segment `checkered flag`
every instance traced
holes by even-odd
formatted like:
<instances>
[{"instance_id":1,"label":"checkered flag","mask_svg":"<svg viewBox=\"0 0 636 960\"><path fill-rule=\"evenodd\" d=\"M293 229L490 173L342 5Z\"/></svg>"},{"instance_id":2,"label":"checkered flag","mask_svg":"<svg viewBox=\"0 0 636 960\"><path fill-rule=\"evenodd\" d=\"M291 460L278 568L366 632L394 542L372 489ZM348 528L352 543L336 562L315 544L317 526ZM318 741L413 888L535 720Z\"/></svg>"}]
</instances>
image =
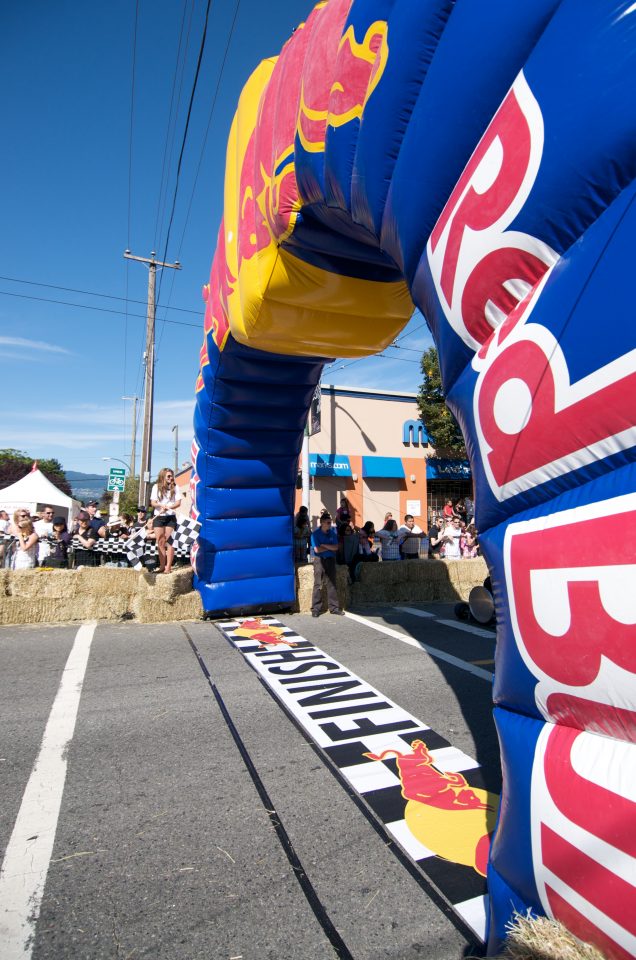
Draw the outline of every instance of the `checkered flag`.
<instances>
[{"instance_id":1,"label":"checkered flag","mask_svg":"<svg viewBox=\"0 0 636 960\"><path fill-rule=\"evenodd\" d=\"M190 552L199 535L201 524L196 520L188 517L179 521L176 530L168 542L174 546L177 555L187 556ZM156 556L156 544L154 540L146 542L146 529L143 527L138 530L125 542L124 547L128 561L137 570L143 569L143 556L150 554Z\"/></svg>"},{"instance_id":2,"label":"checkered flag","mask_svg":"<svg viewBox=\"0 0 636 960\"><path fill-rule=\"evenodd\" d=\"M143 557L146 551L146 530L144 526L133 533L131 537L124 543L123 547L128 561L134 569L139 570L143 569Z\"/></svg>"},{"instance_id":3,"label":"checkered flag","mask_svg":"<svg viewBox=\"0 0 636 960\"><path fill-rule=\"evenodd\" d=\"M176 550L181 550L185 553L189 553L193 545L198 538L201 526L199 521L188 516L180 521L172 537L172 543Z\"/></svg>"}]
</instances>

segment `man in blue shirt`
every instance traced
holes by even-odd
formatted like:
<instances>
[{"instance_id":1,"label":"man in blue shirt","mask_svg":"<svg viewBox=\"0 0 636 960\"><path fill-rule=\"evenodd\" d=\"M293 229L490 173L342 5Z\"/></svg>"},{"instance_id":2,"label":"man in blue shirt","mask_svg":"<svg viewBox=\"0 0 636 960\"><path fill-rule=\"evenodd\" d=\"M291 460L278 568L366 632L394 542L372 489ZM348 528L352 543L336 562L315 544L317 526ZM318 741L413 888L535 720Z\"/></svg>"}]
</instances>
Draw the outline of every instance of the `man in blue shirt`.
<instances>
[{"instance_id":1,"label":"man in blue shirt","mask_svg":"<svg viewBox=\"0 0 636 960\"><path fill-rule=\"evenodd\" d=\"M311 540L314 556L314 584L312 598L312 617L319 617L322 609L322 585L326 583L329 612L336 615L343 615L338 602L336 579L336 554L338 550L338 539L336 530L332 527L332 517L326 513L321 516L319 526L313 531Z\"/></svg>"}]
</instances>

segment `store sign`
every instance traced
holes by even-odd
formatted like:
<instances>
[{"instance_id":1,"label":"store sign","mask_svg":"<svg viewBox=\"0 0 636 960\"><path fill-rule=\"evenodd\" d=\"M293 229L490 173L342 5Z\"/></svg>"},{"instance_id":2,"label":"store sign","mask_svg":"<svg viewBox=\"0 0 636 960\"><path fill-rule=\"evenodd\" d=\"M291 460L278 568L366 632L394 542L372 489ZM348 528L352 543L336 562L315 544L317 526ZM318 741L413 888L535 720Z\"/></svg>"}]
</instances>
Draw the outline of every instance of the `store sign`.
<instances>
[{"instance_id":1,"label":"store sign","mask_svg":"<svg viewBox=\"0 0 636 960\"><path fill-rule=\"evenodd\" d=\"M447 458L428 458L426 462L426 470L427 480L471 480L471 475L470 466L468 460L455 460Z\"/></svg>"},{"instance_id":2,"label":"store sign","mask_svg":"<svg viewBox=\"0 0 636 960\"><path fill-rule=\"evenodd\" d=\"M344 455L330 454L310 454L309 463L310 476L323 477L343 476L350 477L352 474L349 457Z\"/></svg>"},{"instance_id":3,"label":"store sign","mask_svg":"<svg viewBox=\"0 0 636 960\"><path fill-rule=\"evenodd\" d=\"M403 433L402 442L406 445L421 446L428 445L428 436L422 420L406 420L403 425Z\"/></svg>"}]
</instances>

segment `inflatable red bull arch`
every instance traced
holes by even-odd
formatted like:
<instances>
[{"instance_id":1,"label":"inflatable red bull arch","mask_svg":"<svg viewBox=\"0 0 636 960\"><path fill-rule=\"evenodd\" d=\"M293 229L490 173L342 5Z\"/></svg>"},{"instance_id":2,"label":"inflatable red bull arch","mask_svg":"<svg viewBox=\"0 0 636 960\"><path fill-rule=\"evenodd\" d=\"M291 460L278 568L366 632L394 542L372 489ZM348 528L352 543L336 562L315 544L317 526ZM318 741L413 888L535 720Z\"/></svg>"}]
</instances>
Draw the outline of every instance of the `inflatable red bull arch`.
<instances>
[{"instance_id":1,"label":"inflatable red bull arch","mask_svg":"<svg viewBox=\"0 0 636 960\"><path fill-rule=\"evenodd\" d=\"M636 243L636 4L626 0L330 0L318 4L276 57L263 61L244 87L228 143L223 220L205 299L205 335L196 392L193 504L202 525L194 565L206 612L272 609L293 602L292 507L302 436L311 399L327 359L370 355L388 346L419 306L436 340L448 402L463 429L475 478L478 528L494 586L498 625L494 713L501 744L504 789L488 867L490 899L489 951L497 950L514 910L551 915L615 960L636 956L636 535L636 361L632 276Z\"/></svg>"}]
</instances>

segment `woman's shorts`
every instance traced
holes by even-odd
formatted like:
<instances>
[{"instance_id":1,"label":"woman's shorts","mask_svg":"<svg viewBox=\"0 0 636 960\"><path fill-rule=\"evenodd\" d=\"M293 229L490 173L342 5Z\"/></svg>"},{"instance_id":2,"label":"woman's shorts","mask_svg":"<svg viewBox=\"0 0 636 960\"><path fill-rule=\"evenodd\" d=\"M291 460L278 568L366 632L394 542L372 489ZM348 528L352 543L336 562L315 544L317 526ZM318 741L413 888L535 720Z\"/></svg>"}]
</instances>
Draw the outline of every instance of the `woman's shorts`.
<instances>
[{"instance_id":1,"label":"woman's shorts","mask_svg":"<svg viewBox=\"0 0 636 960\"><path fill-rule=\"evenodd\" d=\"M161 527L165 527L169 526L176 529L177 523L175 514L164 514L153 517L153 527L156 528Z\"/></svg>"}]
</instances>

